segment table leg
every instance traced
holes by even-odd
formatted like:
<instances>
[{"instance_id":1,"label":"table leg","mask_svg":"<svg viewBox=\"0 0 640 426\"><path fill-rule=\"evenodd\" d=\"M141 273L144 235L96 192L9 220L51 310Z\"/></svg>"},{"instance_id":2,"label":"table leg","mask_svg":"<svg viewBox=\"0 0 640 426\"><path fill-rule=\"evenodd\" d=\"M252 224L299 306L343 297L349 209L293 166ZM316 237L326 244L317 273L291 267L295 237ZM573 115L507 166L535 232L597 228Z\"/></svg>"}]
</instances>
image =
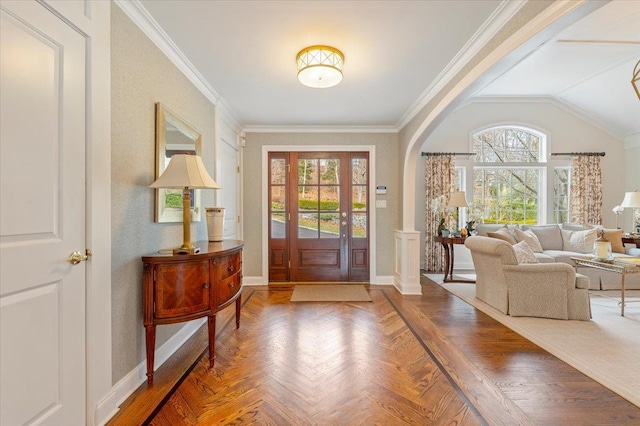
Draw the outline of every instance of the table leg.
<instances>
[{"instance_id":1,"label":"table leg","mask_svg":"<svg viewBox=\"0 0 640 426\"><path fill-rule=\"evenodd\" d=\"M453 277L452 276L452 266L450 252L450 245L446 243L443 242L442 245L444 251L445 257L445 275L443 281L446 282L450 281Z\"/></svg>"},{"instance_id":2,"label":"table leg","mask_svg":"<svg viewBox=\"0 0 640 426\"><path fill-rule=\"evenodd\" d=\"M621 316L625 317L624 316L625 304L625 284L626 273L622 271L621 291Z\"/></svg>"},{"instance_id":3,"label":"table leg","mask_svg":"<svg viewBox=\"0 0 640 426\"><path fill-rule=\"evenodd\" d=\"M239 294L237 299L236 300L236 328L237 330L240 326L241 308L241 298L242 296L243 295Z\"/></svg>"},{"instance_id":4,"label":"table leg","mask_svg":"<svg viewBox=\"0 0 640 426\"><path fill-rule=\"evenodd\" d=\"M155 343L156 331L156 325L145 325L146 339L146 344L147 370L146 375L148 384L150 385L153 383L154 365Z\"/></svg>"},{"instance_id":5,"label":"table leg","mask_svg":"<svg viewBox=\"0 0 640 426\"><path fill-rule=\"evenodd\" d=\"M208 328L209 350L209 362L210 368L214 368L215 352L215 343L216 321L216 314L208 316Z\"/></svg>"}]
</instances>

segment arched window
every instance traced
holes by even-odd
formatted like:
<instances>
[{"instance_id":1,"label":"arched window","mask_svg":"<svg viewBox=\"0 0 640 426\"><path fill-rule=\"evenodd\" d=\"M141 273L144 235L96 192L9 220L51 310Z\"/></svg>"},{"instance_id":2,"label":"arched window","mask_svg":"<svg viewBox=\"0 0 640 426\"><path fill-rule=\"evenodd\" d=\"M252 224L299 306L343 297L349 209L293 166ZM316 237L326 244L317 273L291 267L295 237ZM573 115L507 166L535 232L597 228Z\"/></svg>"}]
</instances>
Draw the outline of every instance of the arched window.
<instances>
[{"instance_id":1,"label":"arched window","mask_svg":"<svg viewBox=\"0 0 640 426\"><path fill-rule=\"evenodd\" d=\"M495 126L472 134L472 152L476 153L473 166L473 196L474 214L481 216L484 223L534 224L546 222L546 213L547 199L546 194L547 164L546 135L533 129L516 126Z\"/></svg>"}]
</instances>

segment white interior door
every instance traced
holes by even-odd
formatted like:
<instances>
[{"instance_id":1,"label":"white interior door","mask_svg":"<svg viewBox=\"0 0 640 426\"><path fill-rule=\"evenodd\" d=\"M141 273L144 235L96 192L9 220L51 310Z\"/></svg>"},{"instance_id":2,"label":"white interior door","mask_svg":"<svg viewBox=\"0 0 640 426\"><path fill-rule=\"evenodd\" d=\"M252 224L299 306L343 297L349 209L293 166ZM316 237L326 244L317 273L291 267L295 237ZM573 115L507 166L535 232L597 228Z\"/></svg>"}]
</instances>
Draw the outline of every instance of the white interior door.
<instances>
[{"instance_id":1,"label":"white interior door","mask_svg":"<svg viewBox=\"0 0 640 426\"><path fill-rule=\"evenodd\" d=\"M85 342L85 261L75 266L66 261L72 251L85 252L85 164L86 82L85 38L37 2L4 2L0 3L0 190L0 370L0 425L32 424L69 425L85 424L86 373Z\"/></svg>"},{"instance_id":2,"label":"white interior door","mask_svg":"<svg viewBox=\"0 0 640 426\"><path fill-rule=\"evenodd\" d=\"M225 239L239 239L238 225L239 207L239 196L240 192L239 177L240 156L239 147L235 141L235 137L227 137L223 136L221 139L220 153L221 157L221 178L219 182L222 187L221 193L219 196L219 205L225 208L223 235Z\"/></svg>"}]
</instances>

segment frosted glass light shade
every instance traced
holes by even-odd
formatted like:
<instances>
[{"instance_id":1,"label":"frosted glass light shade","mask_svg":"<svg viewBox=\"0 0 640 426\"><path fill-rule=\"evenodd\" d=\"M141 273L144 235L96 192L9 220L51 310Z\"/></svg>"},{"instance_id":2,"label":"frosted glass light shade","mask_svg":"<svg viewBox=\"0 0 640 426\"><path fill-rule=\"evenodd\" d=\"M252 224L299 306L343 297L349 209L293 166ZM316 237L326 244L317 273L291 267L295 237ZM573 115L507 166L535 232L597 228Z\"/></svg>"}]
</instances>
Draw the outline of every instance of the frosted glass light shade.
<instances>
[{"instance_id":1,"label":"frosted glass light shade","mask_svg":"<svg viewBox=\"0 0 640 426\"><path fill-rule=\"evenodd\" d=\"M296 57L298 73L298 79L303 85L314 88L327 88L332 87L340 83L343 77L343 71L344 55L337 49L329 46L319 45L315 45L301 50Z\"/></svg>"}]
</instances>

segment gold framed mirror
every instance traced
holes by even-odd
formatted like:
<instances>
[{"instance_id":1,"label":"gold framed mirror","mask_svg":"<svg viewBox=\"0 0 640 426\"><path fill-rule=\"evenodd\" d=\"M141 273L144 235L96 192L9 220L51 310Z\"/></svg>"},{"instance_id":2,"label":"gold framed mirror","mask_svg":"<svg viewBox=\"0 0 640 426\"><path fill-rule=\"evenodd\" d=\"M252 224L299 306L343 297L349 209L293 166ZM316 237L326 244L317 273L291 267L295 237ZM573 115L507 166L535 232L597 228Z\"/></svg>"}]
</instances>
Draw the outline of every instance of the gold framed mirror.
<instances>
[{"instance_id":1,"label":"gold framed mirror","mask_svg":"<svg viewBox=\"0 0 640 426\"><path fill-rule=\"evenodd\" d=\"M202 156L202 136L197 130L159 102L156 105L156 180L163 173L173 155L186 153ZM155 222L183 222L182 189L174 189L158 188L156 192L155 203ZM196 222L201 221L201 189L191 189L191 221Z\"/></svg>"}]
</instances>

